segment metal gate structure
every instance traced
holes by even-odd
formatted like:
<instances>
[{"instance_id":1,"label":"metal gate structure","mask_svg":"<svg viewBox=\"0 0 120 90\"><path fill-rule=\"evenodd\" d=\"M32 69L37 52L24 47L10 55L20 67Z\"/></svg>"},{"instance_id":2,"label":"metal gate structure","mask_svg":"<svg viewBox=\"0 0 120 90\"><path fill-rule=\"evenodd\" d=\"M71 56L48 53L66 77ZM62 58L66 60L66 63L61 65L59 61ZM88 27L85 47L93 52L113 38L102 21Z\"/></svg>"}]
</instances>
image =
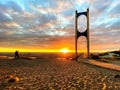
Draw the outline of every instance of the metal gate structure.
<instances>
[{"instance_id":1,"label":"metal gate structure","mask_svg":"<svg viewBox=\"0 0 120 90\"><path fill-rule=\"evenodd\" d=\"M77 60L78 56L77 45L77 41L80 36L82 36L86 37L87 41L87 58L89 58L90 47L89 42L89 10L88 8L86 12L82 12L78 13L76 9L75 14L75 56ZM78 29L78 17L81 15L85 15L87 19L87 29L83 32L79 32Z\"/></svg>"}]
</instances>

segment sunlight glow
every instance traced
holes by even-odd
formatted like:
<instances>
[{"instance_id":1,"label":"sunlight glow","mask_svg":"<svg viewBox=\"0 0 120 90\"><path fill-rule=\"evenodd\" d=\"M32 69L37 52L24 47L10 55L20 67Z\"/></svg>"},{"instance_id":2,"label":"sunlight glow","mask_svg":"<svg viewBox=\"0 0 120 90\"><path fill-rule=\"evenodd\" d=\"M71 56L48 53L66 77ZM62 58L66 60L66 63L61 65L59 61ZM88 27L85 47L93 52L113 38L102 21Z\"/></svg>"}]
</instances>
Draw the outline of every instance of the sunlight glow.
<instances>
[{"instance_id":1,"label":"sunlight glow","mask_svg":"<svg viewBox=\"0 0 120 90\"><path fill-rule=\"evenodd\" d=\"M73 49L69 49L65 48L59 49L30 49L16 48L0 48L0 52L15 52L17 50L20 52L60 52L66 54L64 53L73 52L74 54L75 50ZM91 52L105 52L107 50L91 50ZM87 52L85 50L81 51L82 50L78 50L78 52ZM107 51L109 51L108 49Z\"/></svg>"},{"instance_id":2,"label":"sunlight glow","mask_svg":"<svg viewBox=\"0 0 120 90\"><path fill-rule=\"evenodd\" d=\"M67 53L71 51L66 48L64 48L60 50L60 52L65 53Z\"/></svg>"}]
</instances>

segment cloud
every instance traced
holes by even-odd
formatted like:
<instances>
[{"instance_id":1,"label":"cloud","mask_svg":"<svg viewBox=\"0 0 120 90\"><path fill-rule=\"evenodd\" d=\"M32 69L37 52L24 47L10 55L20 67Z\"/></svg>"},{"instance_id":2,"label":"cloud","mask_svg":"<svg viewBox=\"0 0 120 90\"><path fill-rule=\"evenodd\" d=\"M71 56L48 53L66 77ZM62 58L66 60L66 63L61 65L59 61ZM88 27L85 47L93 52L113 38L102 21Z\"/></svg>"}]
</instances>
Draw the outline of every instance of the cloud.
<instances>
[{"instance_id":1,"label":"cloud","mask_svg":"<svg viewBox=\"0 0 120 90\"><path fill-rule=\"evenodd\" d=\"M29 47L36 48L34 47L39 48L39 46L43 48L53 48L58 49L65 46L74 49L74 43L75 23L75 16L74 14L76 9L78 12L85 11L88 7L90 10L90 36L91 44L92 49L98 49L95 47L99 46L100 47L105 46L101 49L104 49L108 47L103 45L110 43L109 44L109 49L114 49L113 45L114 43L115 47L115 48L119 48L119 45L115 45L115 44L120 44L118 39L119 37L120 21L119 14L120 16L119 9L120 1L110 0L106 2L105 0L53 0L45 0L47 1L39 0L1 0L0 3L0 38L1 44L0 42L1 47L22 47L22 46L26 48ZM79 26L81 26L86 27L86 19L81 20L82 17L80 17ZM80 39L83 44L80 45L85 45L86 41L87 40L84 40ZM82 29L84 28L80 27L78 28Z\"/></svg>"},{"instance_id":2,"label":"cloud","mask_svg":"<svg viewBox=\"0 0 120 90\"><path fill-rule=\"evenodd\" d=\"M0 11L0 22L7 22L12 21L12 17L8 14L4 12Z\"/></svg>"}]
</instances>

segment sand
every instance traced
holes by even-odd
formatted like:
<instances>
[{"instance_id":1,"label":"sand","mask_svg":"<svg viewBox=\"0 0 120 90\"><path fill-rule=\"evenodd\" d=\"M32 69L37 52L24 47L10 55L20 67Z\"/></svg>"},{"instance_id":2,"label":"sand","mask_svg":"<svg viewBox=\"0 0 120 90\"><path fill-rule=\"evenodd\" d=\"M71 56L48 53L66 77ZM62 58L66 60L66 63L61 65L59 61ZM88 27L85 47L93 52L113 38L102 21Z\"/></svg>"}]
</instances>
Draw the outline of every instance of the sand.
<instances>
[{"instance_id":1,"label":"sand","mask_svg":"<svg viewBox=\"0 0 120 90\"><path fill-rule=\"evenodd\" d=\"M86 64L83 63L59 58L60 59L55 59L53 58L49 59L45 58L47 59L26 60L28 59L10 60L0 60L0 90L120 90L120 78L115 78L114 79L115 75L120 74L120 72L119 72L112 70L102 68ZM16 81L10 82L10 79L13 78L13 77L18 79Z\"/></svg>"}]
</instances>

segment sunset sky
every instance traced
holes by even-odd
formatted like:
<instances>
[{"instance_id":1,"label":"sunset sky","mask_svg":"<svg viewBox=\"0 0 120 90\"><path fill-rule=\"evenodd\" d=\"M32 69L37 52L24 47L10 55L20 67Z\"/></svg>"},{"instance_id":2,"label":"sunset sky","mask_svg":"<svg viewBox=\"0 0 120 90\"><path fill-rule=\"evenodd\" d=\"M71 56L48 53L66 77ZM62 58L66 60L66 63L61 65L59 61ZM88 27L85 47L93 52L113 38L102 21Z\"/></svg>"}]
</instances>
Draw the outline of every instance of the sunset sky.
<instances>
[{"instance_id":1,"label":"sunset sky","mask_svg":"<svg viewBox=\"0 0 120 90\"><path fill-rule=\"evenodd\" d=\"M75 30L75 9L79 12L86 11L87 8L89 8L90 14L90 47L91 51L105 51L116 50L120 49L120 0L0 0L0 52L8 52L17 50L22 51L31 52L36 51L34 52L45 51L43 52L50 51L48 52L55 51L59 51L64 48L65 48L72 51L74 50L74 36ZM86 28L86 20L85 16L81 16L78 20L79 20L79 30L83 32ZM78 41L79 45L78 50L82 51L86 50L86 40L84 37L80 37Z\"/></svg>"}]
</instances>

